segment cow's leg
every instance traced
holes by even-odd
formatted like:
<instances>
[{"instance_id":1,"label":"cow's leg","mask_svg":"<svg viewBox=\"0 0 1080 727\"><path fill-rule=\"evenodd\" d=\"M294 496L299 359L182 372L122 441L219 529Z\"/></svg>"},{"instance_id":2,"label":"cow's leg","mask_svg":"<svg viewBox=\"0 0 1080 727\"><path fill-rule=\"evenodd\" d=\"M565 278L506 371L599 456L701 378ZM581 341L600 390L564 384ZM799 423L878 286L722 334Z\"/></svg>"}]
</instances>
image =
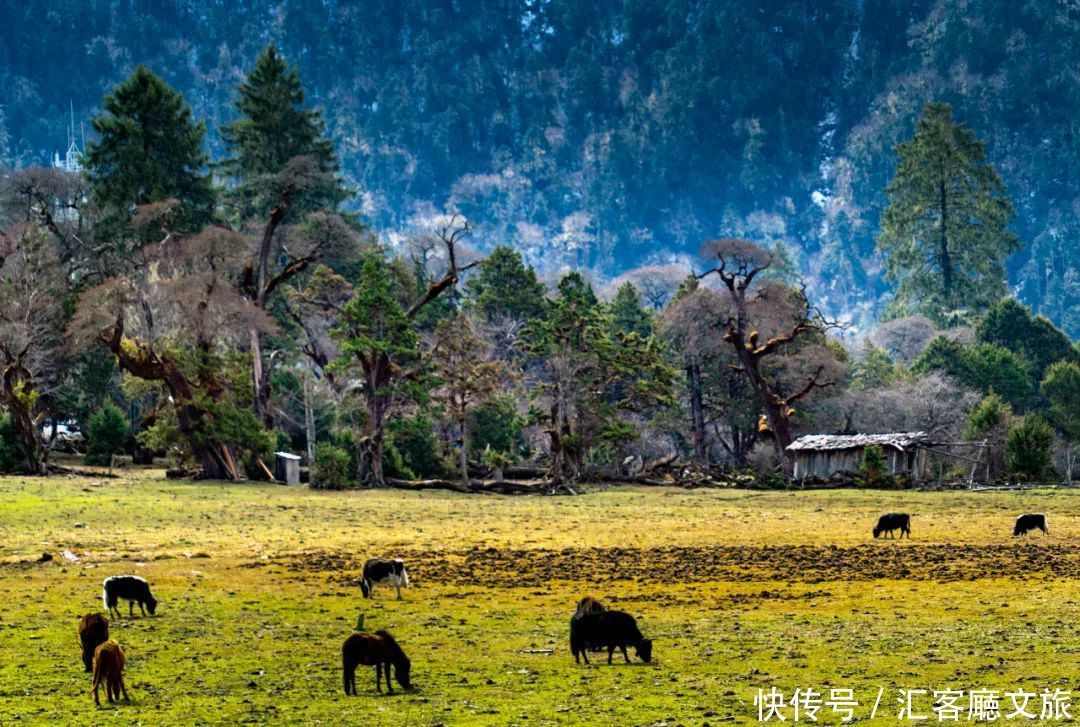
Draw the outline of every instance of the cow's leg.
<instances>
[{"instance_id":1,"label":"cow's leg","mask_svg":"<svg viewBox=\"0 0 1080 727\"><path fill-rule=\"evenodd\" d=\"M100 706L99 691L100 680L96 675L93 681L93 693L96 706Z\"/></svg>"},{"instance_id":2,"label":"cow's leg","mask_svg":"<svg viewBox=\"0 0 1080 727\"><path fill-rule=\"evenodd\" d=\"M615 648L614 644L608 645L608 655L607 662L609 665L612 664L612 656Z\"/></svg>"},{"instance_id":3,"label":"cow's leg","mask_svg":"<svg viewBox=\"0 0 1080 727\"><path fill-rule=\"evenodd\" d=\"M141 601L138 602L140 607L141 615L145 617L147 614L144 605L143 601L139 600Z\"/></svg>"},{"instance_id":4,"label":"cow's leg","mask_svg":"<svg viewBox=\"0 0 1080 727\"><path fill-rule=\"evenodd\" d=\"M396 596L396 600L402 600L401 589L400 581L395 581Z\"/></svg>"},{"instance_id":5,"label":"cow's leg","mask_svg":"<svg viewBox=\"0 0 1080 727\"><path fill-rule=\"evenodd\" d=\"M124 682L122 674L118 676L119 687L123 695L124 701L131 701L126 690L126 686ZM119 693L118 698L119 700Z\"/></svg>"},{"instance_id":6,"label":"cow's leg","mask_svg":"<svg viewBox=\"0 0 1080 727\"><path fill-rule=\"evenodd\" d=\"M394 692L392 685L391 676L391 665L388 660L385 664L385 680L387 684L387 690L388 694L393 694Z\"/></svg>"},{"instance_id":7,"label":"cow's leg","mask_svg":"<svg viewBox=\"0 0 1080 727\"><path fill-rule=\"evenodd\" d=\"M622 653L627 664L629 664L630 660L627 653L627 649L625 645L626 644L624 644L620 646Z\"/></svg>"},{"instance_id":8,"label":"cow's leg","mask_svg":"<svg viewBox=\"0 0 1080 727\"><path fill-rule=\"evenodd\" d=\"M133 611L134 601L129 600L129 617L133 617Z\"/></svg>"}]
</instances>

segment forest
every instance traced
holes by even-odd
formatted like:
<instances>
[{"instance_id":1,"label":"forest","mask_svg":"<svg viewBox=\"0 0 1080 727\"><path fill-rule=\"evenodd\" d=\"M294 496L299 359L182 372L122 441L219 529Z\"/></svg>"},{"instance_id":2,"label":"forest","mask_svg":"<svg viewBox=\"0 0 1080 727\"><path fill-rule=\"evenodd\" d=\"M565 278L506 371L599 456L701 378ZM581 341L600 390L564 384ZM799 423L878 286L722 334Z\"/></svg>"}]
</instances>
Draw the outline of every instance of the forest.
<instances>
[{"instance_id":1,"label":"forest","mask_svg":"<svg viewBox=\"0 0 1080 727\"><path fill-rule=\"evenodd\" d=\"M638 265L604 286L588 266L539 271L517 246L481 239L478 207L451 203L389 233L359 200L374 192L346 172L330 118L306 96L306 79L276 43L268 43L231 90L229 121L215 123L151 68L140 64L107 92L75 171L21 163L5 169L0 180L0 471L49 473L51 456L77 426L88 465L111 466L119 455L141 464L168 456L174 475L231 480L269 478L275 450L302 452L314 487L440 486L455 489L572 491L581 481L786 484L791 473L790 445L801 433L923 432L938 442L984 442L986 479L1020 481L1071 480L1080 427L1080 351L1064 330L1019 299L1009 282L1010 260L1030 245L1016 230L1020 215L1002 165L995 164L984 140L943 99L929 102L896 147L873 246L886 294L877 324L864 330L836 312L787 247L734 224L717 224L720 235L701 235L683 264ZM903 487L871 447L853 475L860 486ZM938 479L964 479L965 462L939 462ZM654 179L640 170L624 179Z\"/></svg>"},{"instance_id":2,"label":"forest","mask_svg":"<svg viewBox=\"0 0 1080 727\"><path fill-rule=\"evenodd\" d=\"M924 105L943 100L983 140L1018 212L1011 227L1025 244L1006 258L1007 283L1019 300L1075 337L1080 335L1080 261L1077 253L1080 101L1072 73L1080 10L1066 0L1040 3L946 0L785 0L764 4L687 0L658 4L642 0L413 0L356 4L347 2L167 0L29 0L0 7L0 164L21 168L45 164L66 147L70 103L79 127L102 112L102 95L144 63L184 95L196 118L206 120L205 152L216 161L228 152L223 127L236 119L235 92L262 48L272 39L300 70L311 104L325 109L325 129L337 148L341 176L354 191L344 208L361 215L389 244L430 227L429 218L451 207L470 219L478 247L512 246L551 284L567 269L587 270L606 281L642 267L693 263L702 241L726 234L784 250L821 308L866 332L883 312L891 289L876 249L887 184L895 172L894 146L911 135Z\"/></svg>"}]
</instances>

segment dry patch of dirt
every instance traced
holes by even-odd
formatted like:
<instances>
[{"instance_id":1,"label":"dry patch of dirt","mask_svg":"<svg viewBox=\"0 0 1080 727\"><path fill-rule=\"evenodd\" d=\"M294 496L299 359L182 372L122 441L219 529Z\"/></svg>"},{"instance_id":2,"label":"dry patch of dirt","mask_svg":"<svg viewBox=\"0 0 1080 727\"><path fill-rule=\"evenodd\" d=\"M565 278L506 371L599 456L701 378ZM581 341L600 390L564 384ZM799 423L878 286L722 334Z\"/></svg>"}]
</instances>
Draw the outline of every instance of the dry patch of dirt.
<instances>
[{"instance_id":1,"label":"dry patch of dirt","mask_svg":"<svg viewBox=\"0 0 1080 727\"><path fill-rule=\"evenodd\" d=\"M968 581L989 578L1020 578L1043 577L1080 579L1080 546L1029 542L1013 544L953 545L868 544L850 547L828 546L748 546L617 548L518 549L475 548L450 551L401 551L393 554L406 560L412 581L446 585L496 587L537 587L548 581L592 582L634 581L639 583L780 581L811 583L889 579L899 580ZM359 576L362 558L321 550L286 554L248 564L252 567L275 565L291 571L331 573L331 581L350 582Z\"/></svg>"}]
</instances>

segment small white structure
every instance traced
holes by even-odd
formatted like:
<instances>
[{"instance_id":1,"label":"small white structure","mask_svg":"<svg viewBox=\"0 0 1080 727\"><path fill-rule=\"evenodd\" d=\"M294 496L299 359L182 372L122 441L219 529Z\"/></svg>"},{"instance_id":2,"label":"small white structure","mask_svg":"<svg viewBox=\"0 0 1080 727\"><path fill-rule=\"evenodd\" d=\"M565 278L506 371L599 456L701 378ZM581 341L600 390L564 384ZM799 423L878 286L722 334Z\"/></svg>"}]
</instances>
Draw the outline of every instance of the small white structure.
<instances>
[{"instance_id":1,"label":"small white structure","mask_svg":"<svg viewBox=\"0 0 1080 727\"><path fill-rule=\"evenodd\" d=\"M279 451L275 453L275 477L276 479L289 485L300 485L300 457L291 453Z\"/></svg>"},{"instance_id":2,"label":"small white structure","mask_svg":"<svg viewBox=\"0 0 1080 727\"><path fill-rule=\"evenodd\" d=\"M794 467L793 478L798 480L808 477L820 477L825 478L838 473L858 473L865 450L870 446L879 448L886 459L891 475L905 474L915 481L925 479L927 471L927 448L930 444L929 434L922 432L901 432L899 433L840 435L808 435L800 438L787 447L791 454Z\"/></svg>"},{"instance_id":3,"label":"small white structure","mask_svg":"<svg viewBox=\"0 0 1080 727\"><path fill-rule=\"evenodd\" d=\"M81 170L81 160L82 153L75 140L73 105L71 111L71 120L68 131L68 138L69 144L64 158L61 159L59 153L54 153L53 163L53 167L62 171L70 173L79 173Z\"/></svg>"}]
</instances>

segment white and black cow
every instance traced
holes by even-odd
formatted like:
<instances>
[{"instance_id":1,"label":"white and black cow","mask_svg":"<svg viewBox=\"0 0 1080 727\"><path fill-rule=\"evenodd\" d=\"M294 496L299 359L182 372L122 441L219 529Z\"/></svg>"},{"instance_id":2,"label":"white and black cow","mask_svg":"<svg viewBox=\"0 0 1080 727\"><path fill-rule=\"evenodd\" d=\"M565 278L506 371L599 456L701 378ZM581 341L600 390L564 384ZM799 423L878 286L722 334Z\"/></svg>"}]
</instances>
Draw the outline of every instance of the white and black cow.
<instances>
[{"instance_id":1,"label":"white and black cow","mask_svg":"<svg viewBox=\"0 0 1080 727\"><path fill-rule=\"evenodd\" d=\"M365 562L361 582L361 589L365 598L372 598L374 586L378 584L387 584L392 586L396 589L398 601L402 599L401 588L409 586L408 574L402 559L371 558Z\"/></svg>"},{"instance_id":2,"label":"white and black cow","mask_svg":"<svg viewBox=\"0 0 1080 727\"><path fill-rule=\"evenodd\" d=\"M1029 531L1037 529L1042 531L1045 535L1049 533L1046 515L1042 513L1031 513L1018 516L1015 523L1012 535L1017 536L1026 535Z\"/></svg>"},{"instance_id":3,"label":"white and black cow","mask_svg":"<svg viewBox=\"0 0 1080 727\"><path fill-rule=\"evenodd\" d=\"M133 615L133 607L135 603L139 604L141 612L145 616L148 610L150 615L154 615L156 609L157 601L152 595L147 581L141 577L132 575L122 575L106 578L103 582L103 588L102 595L103 603L110 615L115 611L117 618L122 617L118 607L119 600L123 599L129 601L129 616Z\"/></svg>"}]
</instances>

